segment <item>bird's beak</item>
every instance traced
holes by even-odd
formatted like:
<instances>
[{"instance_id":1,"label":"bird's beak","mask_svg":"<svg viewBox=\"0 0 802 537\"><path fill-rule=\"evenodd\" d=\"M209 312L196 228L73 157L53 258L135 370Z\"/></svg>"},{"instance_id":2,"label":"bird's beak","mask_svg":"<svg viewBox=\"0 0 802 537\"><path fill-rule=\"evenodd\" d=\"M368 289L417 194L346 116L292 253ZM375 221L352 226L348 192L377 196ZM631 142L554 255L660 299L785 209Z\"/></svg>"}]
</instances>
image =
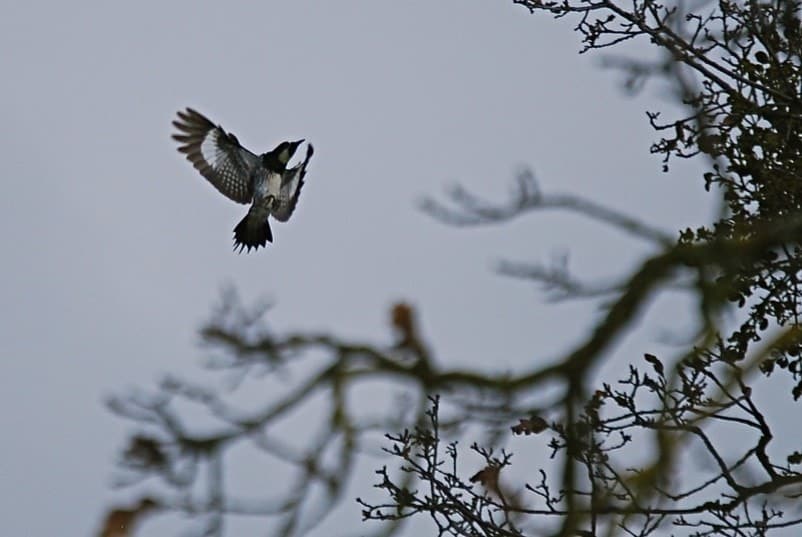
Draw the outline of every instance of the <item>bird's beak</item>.
<instances>
[{"instance_id":1,"label":"bird's beak","mask_svg":"<svg viewBox=\"0 0 802 537\"><path fill-rule=\"evenodd\" d=\"M298 146L302 144L305 140L306 139L301 139L292 143L294 144L292 145Z\"/></svg>"}]
</instances>

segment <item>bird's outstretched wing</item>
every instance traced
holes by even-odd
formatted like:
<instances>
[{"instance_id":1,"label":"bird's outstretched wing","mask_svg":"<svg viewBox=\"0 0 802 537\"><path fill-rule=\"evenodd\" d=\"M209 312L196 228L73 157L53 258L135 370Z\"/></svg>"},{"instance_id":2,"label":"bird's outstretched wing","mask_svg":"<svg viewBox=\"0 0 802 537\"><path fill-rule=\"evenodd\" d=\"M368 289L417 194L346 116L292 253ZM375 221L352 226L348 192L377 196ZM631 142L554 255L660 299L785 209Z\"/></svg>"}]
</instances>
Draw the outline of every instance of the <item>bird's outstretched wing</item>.
<instances>
[{"instance_id":1,"label":"bird's outstretched wing","mask_svg":"<svg viewBox=\"0 0 802 537\"><path fill-rule=\"evenodd\" d=\"M309 143L304 161L294 167L287 170L283 175L280 189L277 197L278 207L271 212L273 217L282 222L286 222L292 214L296 206L302 188L304 183L304 178L309 161L314 152L313 146Z\"/></svg>"},{"instance_id":2,"label":"bird's outstretched wing","mask_svg":"<svg viewBox=\"0 0 802 537\"><path fill-rule=\"evenodd\" d=\"M259 164L259 157L241 146L234 135L226 132L219 126L214 125L209 119L191 108L177 112L178 119L172 122L179 132L171 136L181 144L178 148L201 174L221 193L233 201L240 203L250 203L253 193L250 179L251 171Z\"/></svg>"}]
</instances>

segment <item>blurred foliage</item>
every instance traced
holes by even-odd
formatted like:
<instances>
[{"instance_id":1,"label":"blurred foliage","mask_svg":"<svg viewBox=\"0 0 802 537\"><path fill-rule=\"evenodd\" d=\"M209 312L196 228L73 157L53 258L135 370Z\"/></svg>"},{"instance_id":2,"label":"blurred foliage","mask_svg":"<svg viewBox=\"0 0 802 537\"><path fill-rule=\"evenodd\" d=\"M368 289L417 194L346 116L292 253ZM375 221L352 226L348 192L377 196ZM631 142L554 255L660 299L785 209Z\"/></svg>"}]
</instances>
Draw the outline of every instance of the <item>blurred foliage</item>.
<instances>
[{"instance_id":1,"label":"blurred foliage","mask_svg":"<svg viewBox=\"0 0 802 537\"><path fill-rule=\"evenodd\" d=\"M611 281L583 281L561 261L549 266L505 260L498 268L501 274L540 283L554 300L580 299L600 303L603 312L582 341L549 363L512 373L447 367L423 339L414 306L400 301L389 312L390 335L379 345L325 333L275 333L267 323L268 307L243 305L231 290L201 334L213 354L206 367L224 376L224 385L211 387L175 377L164 378L154 389L124 393L109 400L110 409L136 424L120 462L119 485L139 487L162 510L189 514L190 533L222 536L231 516L264 516L272 535L301 535L313 531L347 495L350 478L383 433L385 462L377 473L378 499L359 493L364 520L380 522L349 533L387 535L401 533L413 517L429 520L430 534L462 536L627 535L757 536L798 530L802 523L802 440L787 454L777 448L771 420L754 395L778 370L794 380L786 401L790 408L802 395L802 332L798 329L802 183L802 98L802 31L799 2L717 1L661 3L654 0L512 0L532 12L574 18L586 52L605 49L605 64L623 73L625 89L633 92L660 80L685 113L668 120L655 111L647 116L658 137L651 150L662 156L665 169L676 159L695 158L706 166L702 185L720 200L720 213L710 225L669 234L640 219L578 196L543 192L531 172L519 174L511 200L497 205L456 187L445 200L425 199L421 210L448 225L469 226L503 223L534 211L557 208L594 220L649 244L655 252L632 271ZM646 353L616 380L596 382L592 373L656 295L679 289L697 301L693 341L675 358ZM282 464L294 478L269 481L265 498L242 498L225 478L239 445L264 455L264 468ZM247 382L272 382L264 404L242 409L236 392ZM311 407L316 418L299 424L300 437L288 438L279 425ZM646 40L657 54L651 60L626 55L627 41ZM361 389L372 383L395 403L385 406L361 398ZM532 444L526 457L516 456L506 448L511 438ZM481 467L463 470L465 456L478 458ZM198 409L216 425L198 428ZM461 450L460 441L471 441L470 451Z\"/></svg>"}]
</instances>

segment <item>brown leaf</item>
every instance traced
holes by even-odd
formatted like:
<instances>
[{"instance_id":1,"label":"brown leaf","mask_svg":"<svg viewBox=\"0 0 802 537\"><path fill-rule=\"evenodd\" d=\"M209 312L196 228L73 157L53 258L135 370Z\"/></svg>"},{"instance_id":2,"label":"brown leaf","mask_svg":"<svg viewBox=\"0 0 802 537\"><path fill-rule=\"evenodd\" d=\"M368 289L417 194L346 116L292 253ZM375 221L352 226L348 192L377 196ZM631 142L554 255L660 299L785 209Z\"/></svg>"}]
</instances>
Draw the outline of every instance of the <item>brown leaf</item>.
<instances>
[{"instance_id":1,"label":"brown leaf","mask_svg":"<svg viewBox=\"0 0 802 537\"><path fill-rule=\"evenodd\" d=\"M519 424L511 427L512 432L515 434L523 434L527 435L532 434L537 434L548 428L548 423L542 418L538 416L533 416L528 419L519 419Z\"/></svg>"},{"instance_id":2,"label":"brown leaf","mask_svg":"<svg viewBox=\"0 0 802 537\"><path fill-rule=\"evenodd\" d=\"M651 354L647 353L644 356L645 360L652 365L656 373L662 377L664 374L664 367L661 361L655 356Z\"/></svg>"},{"instance_id":3,"label":"brown leaf","mask_svg":"<svg viewBox=\"0 0 802 537\"><path fill-rule=\"evenodd\" d=\"M157 468L163 466L167 461L167 457L163 452L159 443L156 439L141 435L135 435L131 440L124 454L125 459L134 465L149 468Z\"/></svg>"},{"instance_id":4,"label":"brown leaf","mask_svg":"<svg viewBox=\"0 0 802 537\"><path fill-rule=\"evenodd\" d=\"M480 484L486 489L497 494L499 493L499 482L500 466L492 464L479 471L470 478L470 482Z\"/></svg>"},{"instance_id":5,"label":"brown leaf","mask_svg":"<svg viewBox=\"0 0 802 537\"><path fill-rule=\"evenodd\" d=\"M398 302L391 307L391 324L400 334L406 338L410 338L414 333L414 323L413 319L414 315L414 310L408 303L402 302Z\"/></svg>"},{"instance_id":6,"label":"brown leaf","mask_svg":"<svg viewBox=\"0 0 802 537\"><path fill-rule=\"evenodd\" d=\"M160 506L157 501L149 497L145 497L134 507L130 509L122 508L113 509L109 511L104 521L98 534L98 537L129 537L133 535L132 529L142 517L149 512L156 509Z\"/></svg>"}]
</instances>

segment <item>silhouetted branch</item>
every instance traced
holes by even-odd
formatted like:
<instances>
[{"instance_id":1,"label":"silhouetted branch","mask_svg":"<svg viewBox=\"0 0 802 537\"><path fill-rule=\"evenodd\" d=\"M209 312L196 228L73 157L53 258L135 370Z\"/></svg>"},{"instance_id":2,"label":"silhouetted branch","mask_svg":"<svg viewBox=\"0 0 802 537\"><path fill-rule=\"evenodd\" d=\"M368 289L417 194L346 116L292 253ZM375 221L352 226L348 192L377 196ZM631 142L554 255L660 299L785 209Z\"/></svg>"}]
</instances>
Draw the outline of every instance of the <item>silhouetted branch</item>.
<instances>
[{"instance_id":1,"label":"silhouetted branch","mask_svg":"<svg viewBox=\"0 0 802 537\"><path fill-rule=\"evenodd\" d=\"M423 212L444 223L456 226L471 226L503 223L531 211L548 210L558 210L577 213L581 215L601 222L632 235L664 246L672 244L675 240L670 233L657 229L635 218L592 201L574 195L562 194L543 194L532 171L527 170L517 174L516 187L510 200L503 204L495 204L482 200L460 186L454 187L448 194L449 201L456 207L450 207L431 198L424 198L419 206Z\"/></svg>"},{"instance_id":2,"label":"silhouetted branch","mask_svg":"<svg viewBox=\"0 0 802 537\"><path fill-rule=\"evenodd\" d=\"M232 395L170 376L164 379L153 394L138 392L109 400L110 409L142 425L123 458L126 471L162 477L165 483L178 489L178 496L160 501L167 510L206 509L208 534L222 533L223 515L263 508L262 515L280 518L279 535L301 534L320 522L341 498L359 451L370 431L420 424L426 396L432 393L455 394L446 398L453 415L445 422L501 423L531 412L529 394L558 382L564 390L546 405L563 415L564 427L553 429L563 439L553 447L573 455L563 459L563 507L552 512L567 519L565 528L576 527L583 513L662 516L688 514L693 510L646 508L641 504L590 509L579 500L591 492L580 488L578 466L599 462L580 455L590 446L571 429L588 418L581 414L591 370L616 339L626 332L653 294L684 271L704 269L726 281L727 273L749 263L802 230L802 223L792 219L747 240L673 246L643 263L622 288L586 340L566 355L521 373L496 375L442 367L420 339L412 308L407 304L394 305L390 321L401 337L384 347L342 340L329 335L311 333L276 336L263 321L251 320L243 330L228 317L242 318L238 305L228 296L228 307L203 330L204 340L215 352L237 357L228 367L252 368L267 360L269 365L301 363L311 354L317 358L300 378L270 398L270 402L254 410L238 410L226 399ZM297 479L283 488L285 492L267 505L239 498L222 487L227 449L244 441L296 469ZM401 417L395 409L366 422L347 401L351 392L364 380L402 381L416 401ZM668 410L635 410L633 393L628 425L614 425L625 417L614 417L597 432L607 434L635 427L695 435L715 454L709 439L691 420L668 425L652 417ZM304 409L316 394L326 394L325 412L305 429L300 446L270 432L276 423ZM760 416L746 396L733 396L729 387L733 381L717 376L715 385L728 403L698 416L708 420L737 402L743 408L752 408L752 416ZM185 422L180 409L186 402L199 407L218 422L216 428L196 431ZM745 500L798 482L779 475L751 488L731 483ZM319 514L305 523L300 518L313 488L325 491ZM200 476L207 476L205 498L190 493ZM671 441L660 454L662 461L671 461L677 443ZM665 394L661 399L681 401L693 392L683 384L682 396ZM636 389L655 386L637 375L630 381ZM512 507L506 495L500 506L510 512L539 513ZM734 470L719 459L720 475L727 476ZM621 469L615 471L623 486L631 481ZM217 361L213 370L226 373L225 361ZM622 396L607 390L605 398L614 401ZM765 444L753 453L766 459ZM486 503L488 509L499 509L498 501ZM422 477L443 476L431 469ZM714 303L722 291L711 288ZM510 526L504 525L498 531L516 533ZM633 503L639 496L638 490L630 489ZM475 515L465 524L480 524ZM479 397L463 397L469 390ZM589 469L596 480L602 479Z\"/></svg>"},{"instance_id":3,"label":"silhouetted branch","mask_svg":"<svg viewBox=\"0 0 802 537\"><path fill-rule=\"evenodd\" d=\"M592 284L582 281L571 274L567 266L567 257L564 257L548 266L536 264L507 261L498 262L497 269L499 274L515 278L535 281L541 283L544 289L548 293L547 298L554 302L571 299L595 298L608 296L619 293L623 290L623 283L600 283Z\"/></svg>"}]
</instances>

